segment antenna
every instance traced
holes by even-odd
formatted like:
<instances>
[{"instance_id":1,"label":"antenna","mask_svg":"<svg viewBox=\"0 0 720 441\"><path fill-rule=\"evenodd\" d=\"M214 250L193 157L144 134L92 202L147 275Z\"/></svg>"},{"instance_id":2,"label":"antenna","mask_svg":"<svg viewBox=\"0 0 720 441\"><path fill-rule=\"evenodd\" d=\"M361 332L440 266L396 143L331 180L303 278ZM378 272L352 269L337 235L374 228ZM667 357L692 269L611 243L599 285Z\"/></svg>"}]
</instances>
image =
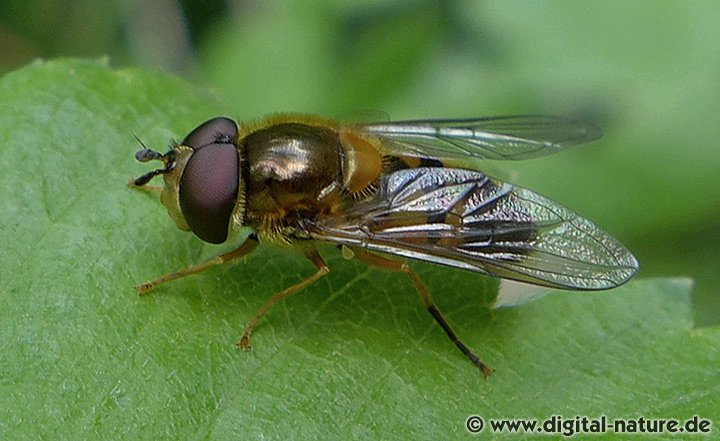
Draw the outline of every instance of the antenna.
<instances>
[{"instance_id":1,"label":"antenna","mask_svg":"<svg viewBox=\"0 0 720 441\"><path fill-rule=\"evenodd\" d=\"M135 153L135 159L140 162L148 162L154 160L160 160L164 162L164 167L146 173L135 179L133 182L135 186L142 186L148 183L151 179L160 174L164 174L173 170L175 164L174 157L174 151L170 150L166 154L162 154L156 151L149 149L137 135L133 132L131 132L134 137L143 148Z\"/></svg>"}]
</instances>

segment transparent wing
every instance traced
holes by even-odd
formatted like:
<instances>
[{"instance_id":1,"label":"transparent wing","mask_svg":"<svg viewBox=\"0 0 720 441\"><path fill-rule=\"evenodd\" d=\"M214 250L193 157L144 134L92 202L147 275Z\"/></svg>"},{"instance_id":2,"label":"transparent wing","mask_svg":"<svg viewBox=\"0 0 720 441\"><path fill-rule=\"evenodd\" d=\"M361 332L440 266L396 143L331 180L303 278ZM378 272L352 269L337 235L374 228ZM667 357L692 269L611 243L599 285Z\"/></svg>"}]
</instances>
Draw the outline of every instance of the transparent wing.
<instances>
[{"instance_id":1,"label":"transparent wing","mask_svg":"<svg viewBox=\"0 0 720 441\"><path fill-rule=\"evenodd\" d=\"M437 168L417 168L400 170L384 177L377 194L345 212L312 221L305 226L315 239L436 263L543 286L568 289L593 290L613 288L629 280L637 270L637 261L627 249L593 224L554 202L533 192L491 179L479 172L459 169Z\"/></svg>"},{"instance_id":2,"label":"transparent wing","mask_svg":"<svg viewBox=\"0 0 720 441\"><path fill-rule=\"evenodd\" d=\"M511 116L470 119L446 120L425 120L364 124L358 128L383 139L390 152L400 155L444 159L465 159L469 157L498 160L516 160L532 158L552 154L570 146L595 140L603 135L600 129L585 122L548 116Z\"/></svg>"}]
</instances>

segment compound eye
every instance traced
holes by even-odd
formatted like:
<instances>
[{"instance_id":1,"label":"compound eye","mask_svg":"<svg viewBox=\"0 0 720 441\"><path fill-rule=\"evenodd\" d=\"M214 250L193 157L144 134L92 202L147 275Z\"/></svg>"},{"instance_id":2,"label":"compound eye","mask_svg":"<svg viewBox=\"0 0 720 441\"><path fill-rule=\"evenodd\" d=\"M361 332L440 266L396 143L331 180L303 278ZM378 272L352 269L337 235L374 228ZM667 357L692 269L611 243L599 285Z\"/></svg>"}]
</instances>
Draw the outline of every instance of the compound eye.
<instances>
[{"instance_id":1,"label":"compound eye","mask_svg":"<svg viewBox=\"0 0 720 441\"><path fill-rule=\"evenodd\" d=\"M182 144L191 147L196 150L216 143L225 144L235 144L238 130L237 124L231 119L224 117L218 117L209 120L201 124L185 137Z\"/></svg>"},{"instance_id":2,"label":"compound eye","mask_svg":"<svg viewBox=\"0 0 720 441\"><path fill-rule=\"evenodd\" d=\"M201 239L210 243L223 243L227 238L230 220L237 199L239 175L239 162L237 149L234 144L224 143L212 143L203 145L194 152L186 164L179 185L178 195L180 207L184 218L191 230ZM198 128L186 138L186 141L191 138ZM201 137L202 133L197 133L197 140Z\"/></svg>"}]
</instances>

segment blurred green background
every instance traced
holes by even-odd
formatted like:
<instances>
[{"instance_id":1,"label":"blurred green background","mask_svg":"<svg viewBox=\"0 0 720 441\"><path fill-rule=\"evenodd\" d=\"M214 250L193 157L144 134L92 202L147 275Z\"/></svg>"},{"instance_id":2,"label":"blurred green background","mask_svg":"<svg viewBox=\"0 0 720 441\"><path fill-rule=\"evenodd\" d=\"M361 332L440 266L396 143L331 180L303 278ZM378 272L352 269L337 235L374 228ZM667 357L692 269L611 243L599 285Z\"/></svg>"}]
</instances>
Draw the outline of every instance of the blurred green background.
<instances>
[{"instance_id":1,"label":"blurred green background","mask_svg":"<svg viewBox=\"0 0 720 441\"><path fill-rule=\"evenodd\" d=\"M697 326L720 323L720 222L720 25L719 1L670 2L569 1L310 1L130 1L48 0L41 2L6 0L0 3L0 71L7 72L36 58L108 56L112 66L158 69L178 74L219 96L225 106L217 112L245 120L280 111L312 112L334 117L389 114L392 119L459 117L538 113L581 116L603 127L606 136L597 143L552 157L520 163L492 164L497 174L555 199L597 223L632 249L641 262L640 276L691 276L697 281L694 303Z\"/></svg>"}]
</instances>

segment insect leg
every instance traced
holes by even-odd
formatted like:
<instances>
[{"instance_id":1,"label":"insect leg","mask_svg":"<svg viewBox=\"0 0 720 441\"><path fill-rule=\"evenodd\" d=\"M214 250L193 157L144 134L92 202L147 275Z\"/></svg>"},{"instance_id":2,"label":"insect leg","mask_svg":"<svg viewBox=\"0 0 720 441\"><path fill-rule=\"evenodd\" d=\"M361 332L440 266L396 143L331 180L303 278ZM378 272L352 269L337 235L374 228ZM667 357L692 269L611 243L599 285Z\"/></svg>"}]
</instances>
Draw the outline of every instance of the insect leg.
<instances>
[{"instance_id":1,"label":"insect leg","mask_svg":"<svg viewBox=\"0 0 720 441\"><path fill-rule=\"evenodd\" d=\"M467 358L480 369L485 379L492 373L492 369L479 359L459 338L435 304L426 286L419 277L405 262L397 261L372 253L362 249L352 248L351 249L355 257L368 264L395 272L402 272L408 275L412 281L425 307L435 320L441 327L448 337Z\"/></svg>"},{"instance_id":2,"label":"insect leg","mask_svg":"<svg viewBox=\"0 0 720 441\"><path fill-rule=\"evenodd\" d=\"M216 266L241 257L251 252L257 246L258 242L257 238L254 234L249 236L245 242L236 249L227 253L220 255L201 263L182 269L178 271L166 274L151 281L140 284L135 287L136 291L142 296L152 289L163 283L185 277L197 273L201 272L211 267Z\"/></svg>"},{"instance_id":3,"label":"insect leg","mask_svg":"<svg viewBox=\"0 0 720 441\"><path fill-rule=\"evenodd\" d=\"M163 186L147 185L148 184L139 185L136 182L138 178L130 178L127 184L128 187L136 189L153 193L161 193L163 189Z\"/></svg>"},{"instance_id":4,"label":"insect leg","mask_svg":"<svg viewBox=\"0 0 720 441\"><path fill-rule=\"evenodd\" d=\"M255 314L246 326L242 336L236 345L245 350L250 350L250 338L258 322L276 303L297 293L315 282L324 276L329 273L329 268L315 249L306 251L306 255L318 269L316 273L296 284L291 286L280 292L275 294L267 300L263 306L257 310Z\"/></svg>"}]
</instances>

